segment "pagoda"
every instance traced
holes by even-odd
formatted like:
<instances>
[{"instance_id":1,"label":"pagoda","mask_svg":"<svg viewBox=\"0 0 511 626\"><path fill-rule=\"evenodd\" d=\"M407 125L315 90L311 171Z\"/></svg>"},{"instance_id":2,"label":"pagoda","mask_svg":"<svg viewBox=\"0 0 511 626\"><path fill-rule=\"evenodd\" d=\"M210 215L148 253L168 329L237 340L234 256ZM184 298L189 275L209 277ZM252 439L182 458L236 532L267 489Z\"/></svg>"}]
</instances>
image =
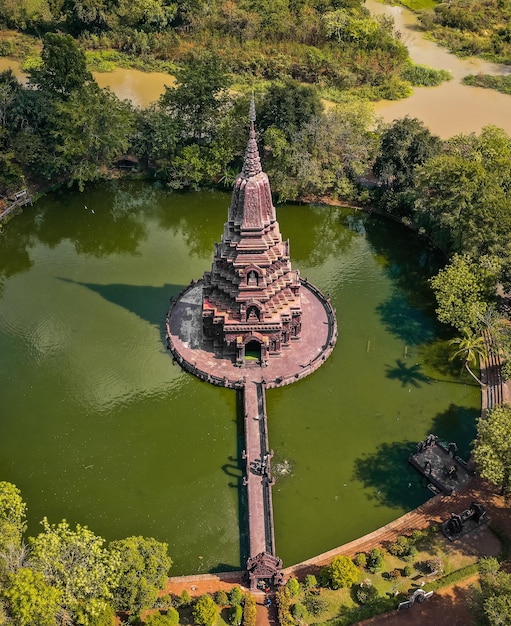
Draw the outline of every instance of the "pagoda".
<instances>
[{"instance_id":1,"label":"pagoda","mask_svg":"<svg viewBox=\"0 0 511 626\"><path fill-rule=\"evenodd\" d=\"M268 177L262 170L255 132L255 105L252 97L249 116L250 126L248 143L242 169L236 180L221 242L216 244L211 271L205 273L203 278L202 317L203 339L217 353L227 357L234 357L236 365L268 364L268 359L280 356L283 350L289 349L292 342L300 341L302 322L301 287L299 272L291 267L288 241L282 240L274 206Z\"/></svg>"}]
</instances>

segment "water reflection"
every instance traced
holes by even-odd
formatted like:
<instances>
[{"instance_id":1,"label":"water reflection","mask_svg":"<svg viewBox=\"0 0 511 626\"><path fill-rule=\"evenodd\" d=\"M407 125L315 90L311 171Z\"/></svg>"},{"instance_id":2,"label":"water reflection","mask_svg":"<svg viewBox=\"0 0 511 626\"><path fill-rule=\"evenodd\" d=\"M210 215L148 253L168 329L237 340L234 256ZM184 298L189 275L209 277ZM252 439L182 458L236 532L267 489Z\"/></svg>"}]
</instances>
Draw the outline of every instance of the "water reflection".
<instances>
[{"instance_id":1,"label":"water reflection","mask_svg":"<svg viewBox=\"0 0 511 626\"><path fill-rule=\"evenodd\" d=\"M138 255L141 245L147 238L147 232L142 215L137 209L148 201L145 194L138 198L136 194L126 204L122 203L123 196L126 200L129 194L121 193L120 199L115 185L108 187L104 186L91 186L86 195L74 190L61 190L52 196L52 209L41 212L38 221L38 238L52 249L65 240L72 243L77 253L89 255L99 258L116 254Z\"/></svg>"}]
</instances>

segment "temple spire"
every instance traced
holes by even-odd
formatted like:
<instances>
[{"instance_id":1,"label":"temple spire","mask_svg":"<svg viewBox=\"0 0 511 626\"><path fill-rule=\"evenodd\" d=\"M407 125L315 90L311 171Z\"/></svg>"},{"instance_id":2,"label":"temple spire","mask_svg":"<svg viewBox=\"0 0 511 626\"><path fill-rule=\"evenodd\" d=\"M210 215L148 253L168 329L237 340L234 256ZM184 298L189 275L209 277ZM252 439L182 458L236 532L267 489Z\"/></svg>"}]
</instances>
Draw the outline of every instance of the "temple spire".
<instances>
[{"instance_id":1,"label":"temple spire","mask_svg":"<svg viewBox=\"0 0 511 626\"><path fill-rule=\"evenodd\" d=\"M256 139L255 128L254 123L256 118L254 94L252 92L249 111L250 129L248 142L241 174L244 178L249 178L257 175L262 172L259 154Z\"/></svg>"}]
</instances>

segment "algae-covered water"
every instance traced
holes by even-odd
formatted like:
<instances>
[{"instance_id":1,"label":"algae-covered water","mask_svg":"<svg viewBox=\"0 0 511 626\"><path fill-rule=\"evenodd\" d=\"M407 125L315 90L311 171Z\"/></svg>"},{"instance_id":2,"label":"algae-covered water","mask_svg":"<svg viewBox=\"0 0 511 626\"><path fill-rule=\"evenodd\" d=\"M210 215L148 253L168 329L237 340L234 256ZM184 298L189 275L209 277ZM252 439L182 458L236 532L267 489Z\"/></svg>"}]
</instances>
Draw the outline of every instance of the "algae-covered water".
<instances>
[{"instance_id":1,"label":"algae-covered water","mask_svg":"<svg viewBox=\"0 0 511 626\"><path fill-rule=\"evenodd\" d=\"M49 195L9 223L0 237L0 374L2 382L0 413L0 478L18 484L29 507L29 533L34 534L42 517L85 524L108 540L142 533L169 543L174 575L240 567L244 548L240 530L240 428L236 418L236 393L202 383L173 365L164 345L163 323L169 297L208 269L226 217L230 196L216 192L176 194L145 182L99 184L81 193L67 190ZM287 566L374 529L431 496L405 462L415 443L430 432L458 442L461 454L467 456L480 403L479 389L445 368L447 356L432 315L432 304L427 279L440 261L426 243L397 224L349 209L285 205L277 210L283 236L290 239L293 265L325 292L329 292L338 314L339 340L332 356L318 372L297 384L267 393L270 445L292 473L277 478L274 494L277 551Z\"/></svg>"}]
</instances>

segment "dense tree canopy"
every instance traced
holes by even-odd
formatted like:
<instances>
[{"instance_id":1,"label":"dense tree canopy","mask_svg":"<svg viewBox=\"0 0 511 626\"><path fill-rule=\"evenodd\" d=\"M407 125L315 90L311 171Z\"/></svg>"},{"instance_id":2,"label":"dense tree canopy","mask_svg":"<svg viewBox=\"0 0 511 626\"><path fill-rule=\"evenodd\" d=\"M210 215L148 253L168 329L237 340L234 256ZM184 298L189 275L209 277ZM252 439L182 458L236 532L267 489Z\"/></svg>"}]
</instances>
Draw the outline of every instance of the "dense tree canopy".
<instances>
[{"instance_id":1,"label":"dense tree canopy","mask_svg":"<svg viewBox=\"0 0 511 626\"><path fill-rule=\"evenodd\" d=\"M74 91L81 88L88 81L93 79L86 66L85 54L77 45L74 39L69 35L60 35L52 33L48 33L44 36L40 67L30 70L30 82L46 92L62 97L67 97Z\"/></svg>"},{"instance_id":2,"label":"dense tree canopy","mask_svg":"<svg viewBox=\"0 0 511 626\"><path fill-rule=\"evenodd\" d=\"M142 609L152 607L160 589L164 587L172 562L167 553L167 544L159 542L154 539L136 536L112 542L109 547L111 553L115 555L118 566L118 583L115 589L115 606L117 610L138 612Z\"/></svg>"},{"instance_id":3,"label":"dense tree canopy","mask_svg":"<svg viewBox=\"0 0 511 626\"><path fill-rule=\"evenodd\" d=\"M439 320L452 326L462 333L465 329L474 330L480 329L484 323L485 314L490 307L489 301L495 290L500 268L499 260L489 257L474 260L468 255L461 255L455 254L449 263L430 281L436 297L438 305L436 312Z\"/></svg>"},{"instance_id":4,"label":"dense tree canopy","mask_svg":"<svg viewBox=\"0 0 511 626\"><path fill-rule=\"evenodd\" d=\"M350 558L345 556L341 555L334 557L328 569L328 572L332 588L336 589L346 587L351 587L354 583L358 581L359 575L359 571Z\"/></svg>"},{"instance_id":5,"label":"dense tree canopy","mask_svg":"<svg viewBox=\"0 0 511 626\"><path fill-rule=\"evenodd\" d=\"M502 492L508 492L511 487L511 406L505 405L491 409L486 417L479 418L477 438L475 442L474 455L480 474L501 488Z\"/></svg>"},{"instance_id":6,"label":"dense tree canopy","mask_svg":"<svg viewBox=\"0 0 511 626\"><path fill-rule=\"evenodd\" d=\"M91 626L111 611L109 602L113 599L113 590L119 582L120 566L118 554L109 552L104 546L105 542L103 538L97 536L86 527L77 525L74 531L65 520L58 524L51 524L44 518L43 523L43 532L29 541L34 569L42 574L46 582L54 587L62 594L62 607L71 614L76 624L87 626Z\"/></svg>"},{"instance_id":7,"label":"dense tree canopy","mask_svg":"<svg viewBox=\"0 0 511 626\"><path fill-rule=\"evenodd\" d=\"M0 551L5 550L10 546L20 546L26 526L26 505L23 501L19 489L14 485L8 482L2 481L0 484Z\"/></svg>"},{"instance_id":8,"label":"dense tree canopy","mask_svg":"<svg viewBox=\"0 0 511 626\"><path fill-rule=\"evenodd\" d=\"M415 186L416 168L440 153L442 146L440 139L429 131L421 121L415 118L406 117L397 120L384 129L381 138L381 148L373 166L373 172L385 186L396 191L402 191Z\"/></svg>"},{"instance_id":9,"label":"dense tree canopy","mask_svg":"<svg viewBox=\"0 0 511 626\"><path fill-rule=\"evenodd\" d=\"M27 568L21 568L16 572L9 575L1 594L7 600L9 613L17 626L54 626L58 624L57 618L61 608L62 592L56 588L46 583L44 576L40 573Z\"/></svg>"}]
</instances>

